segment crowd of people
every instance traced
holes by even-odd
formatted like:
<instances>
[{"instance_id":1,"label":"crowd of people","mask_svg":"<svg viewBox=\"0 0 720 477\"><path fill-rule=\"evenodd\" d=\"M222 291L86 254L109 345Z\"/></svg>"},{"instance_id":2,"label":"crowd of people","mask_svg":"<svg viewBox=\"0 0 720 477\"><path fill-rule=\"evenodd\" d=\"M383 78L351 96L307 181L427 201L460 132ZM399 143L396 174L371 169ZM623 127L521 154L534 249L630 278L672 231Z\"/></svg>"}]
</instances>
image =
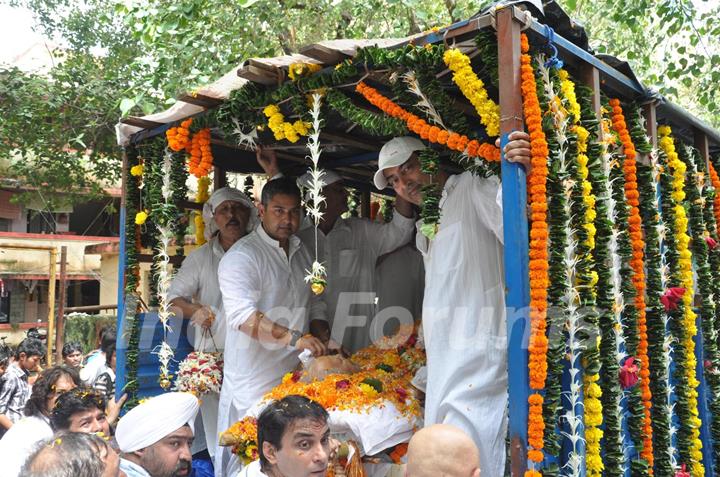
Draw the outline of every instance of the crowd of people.
<instances>
[{"instance_id":1,"label":"crowd of people","mask_svg":"<svg viewBox=\"0 0 720 477\"><path fill-rule=\"evenodd\" d=\"M396 192L395 210L389 222L342 216L347 210L347 192L340 176L328 170L324 175L322 218L318 227L302 217L302 187L308 178L293 179L280 174L273 151L259 147L256 156L269 177L258 204L235 188L217 189L203 207L208 242L190 253L174 278L169 294L174 313L193 322L196 350L224 352L224 374L220 396L206 395L201 401L186 393L167 393L134 407L112 429L123 401L114 402L115 335L103 333L99 348L78 372L81 351L68 344L63 352L65 364L45 369L31 388L28 379L45 353L43 344L26 338L7 365L0 393L0 460L14 462L9 475L117 475L161 477L190 475L193 455L206 452L213 461L215 476L295 476L324 475L333 451L326 412L318 403L293 395L269 405L258 419L259 460L245 467L229 448L218 447L218 434L245 416L246 412L298 365L299 353L306 350L314 356L358 351L383 335L385 328L377 302L392 301L390 317L422 322L427 359L424 428L415 434L409 445L407 475L494 476L504 475L507 387L501 190L498 178L482 178L467 172L453 176L441 170L434 177L422 172L417 154L426 146L417 138L399 137L384 144L373 182L380 191L390 186ZM416 217L426 187L435 181L442 191L440 222L433 241L418 232L423 225ZM530 156L528 135L518 132L511 134L505 157L528 166ZM315 295L306 279L315 257L326 267L326 289ZM425 276L422 304L396 302L401 295L416 301L417 278ZM392 279L379 275L378 261L394 274ZM422 272L397 275L397 268ZM393 263L395 250L402 259Z\"/></svg>"}]
</instances>

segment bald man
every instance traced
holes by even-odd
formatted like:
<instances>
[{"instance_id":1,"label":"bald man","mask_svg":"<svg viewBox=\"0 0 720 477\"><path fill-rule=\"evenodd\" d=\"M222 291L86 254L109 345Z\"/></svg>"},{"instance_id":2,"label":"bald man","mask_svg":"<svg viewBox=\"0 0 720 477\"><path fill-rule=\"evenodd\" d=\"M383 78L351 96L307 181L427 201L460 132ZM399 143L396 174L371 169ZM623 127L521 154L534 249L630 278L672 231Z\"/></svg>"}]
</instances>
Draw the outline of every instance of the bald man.
<instances>
[{"instance_id":1,"label":"bald man","mask_svg":"<svg viewBox=\"0 0 720 477\"><path fill-rule=\"evenodd\" d=\"M405 477L480 477L479 451L470 437L457 427L447 424L436 424L422 429L415 434L410 441L407 456L408 462L405 473Z\"/></svg>"}]
</instances>

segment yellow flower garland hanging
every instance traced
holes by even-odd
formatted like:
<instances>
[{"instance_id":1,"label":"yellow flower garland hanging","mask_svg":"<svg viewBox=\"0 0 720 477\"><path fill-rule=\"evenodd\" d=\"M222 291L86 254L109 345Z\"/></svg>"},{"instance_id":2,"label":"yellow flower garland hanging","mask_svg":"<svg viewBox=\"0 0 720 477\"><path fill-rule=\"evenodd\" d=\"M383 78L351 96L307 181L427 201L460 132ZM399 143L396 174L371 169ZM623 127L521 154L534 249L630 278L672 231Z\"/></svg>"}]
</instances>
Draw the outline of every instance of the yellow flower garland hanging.
<instances>
[{"instance_id":1,"label":"yellow flower garland hanging","mask_svg":"<svg viewBox=\"0 0 720 477\"><path fill-rule=\"evenodd\" d=\"M196 212L194 218L196 239L196 243L199 247L207 242L204 235L205 225L203 217L201 212ZM209 188L210 180L207 176L203 176L198 181L198 191L196 197L196 203L203 204L209 199Z\"/></svg>"},{"instance_id":2,"label":"yellow flower garland hanging","mask_svg":"<svg viewBox=\"0 0 720 477\"><path fill-rule=\"evenodd\" d=\"M275 139L279 141L285 138L292 143L297 142L301 136L308 136L309 124L300 120L295 121L294 123L286 122L284 116L277 105L272 104L265 107L263 112L268 118L268 126L274 134Z\"/></svg>"},{"instance_id":3,"label":"yellow flower garland hanging","mask_svg":"<svg viewBox=\"0 0 720 477\"><path fill-rule=\"evenodd\" d=\"M471 103L475 108L480 118L481 122L485 127L488 136L494 137L499 135L500 117L500 112L499 107L488 95L483 82L472 70L470 58L455 48L451 48L446 51L443 58L445 63L453 73L453 79L460 89L463 94Z\"/></svg>"},{"instance_id":4,"label":"yellow flower garland hanging","mask_svg":"<svg viewBox=\"0 0 720 477\"><path fill-rule=\"evenodd\" d=\"M691 411L692 417L688 423L691 429L691 440L690 444L691 462L689 462L690 472L693 477L701 477L705 475L705 471L702 461L702 443L700 439L700 430L701 422L698 417L698 395L697 388L699 383L696 377L696 371L697 361L695 355L695 344L693 338L697 335L696 316L692 308L694 293L693 285L692 254L688 247L691 238L687 235L688 220L682 202L685 198L684 190L686 166L679 158L675 148L670 126L660 126L657 131L660 137L659 144L667 156L669 168L673 176L672 189L672 197L675 202L675 226L679 268L681 272L681 286L685 288L685 292L683 296L684 310L683 324L686 331L683 342L686 358L686 374L688 385L688 405Z\"/></svg>"}]
</instances>

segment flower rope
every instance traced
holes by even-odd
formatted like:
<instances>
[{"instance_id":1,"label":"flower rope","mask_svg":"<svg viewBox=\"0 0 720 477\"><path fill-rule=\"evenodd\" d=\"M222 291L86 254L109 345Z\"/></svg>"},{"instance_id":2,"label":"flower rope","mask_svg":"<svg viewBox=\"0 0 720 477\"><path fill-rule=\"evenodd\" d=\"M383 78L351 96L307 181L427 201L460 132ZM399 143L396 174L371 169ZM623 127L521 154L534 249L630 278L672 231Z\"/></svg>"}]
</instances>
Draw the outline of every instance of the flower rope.
<instances>
[{"instance_id":1,"label":"flower rope","mask_svg":"<svg viewBox=\"0 0 720 477\"><path fill-rule=\"evenodd\" d=\"M481 122L485 127L487 135L491 137L495 137L499 135L500 123L500 111L499 107L488 95L483 82L472 70L470 58L459 50L455 48L451 48L444 53L443 60L450 70L453 71L453 80L457 85L463 94L475 108L480 118Z\"/></svg>"},{"instance_id":2,"label":"flower rope","mask_svg":"<svg viewBox=\"0 0 720 477\"><path fill-rule=\"evenodd\" d=\"M538 477L542 474L534 468L543 460L543 444L544 424L542 410L543 398L540 392L544 387L547 374L547 355L548 341L546 335L547 300L549 283L548 276L548 235L546 186L548 173L547 163L549 153L548 146L542 127L542 114L537 94L537 87L529 50L529 44L527 36L523 34L521 38L521 85L524 116L531 140L531 171L528 177L528 191L530 211L530 245L529 249L530 305L529 372L530 387L533 391L528 398L529 406L528 429L528 457L533 466L525 473L525 477Z\"/></svg>"},{"instance_id":3,"label":"flower rope","mask_svg":"<svg viewBox=\"0 0 720 477\"><path fill-rule=\"evenodd\" d=\"M322 95L315 93L312 96L312 107L311 111L312 119L312 131L308 137L307 146L310 152L309 158L312 164L309 170L311 177L309 188L312 203L307 205L307 213L314 222L315 248L314 260L310 270L306 270L305 282L311 283L311 289L316 295L320 295L324 290L326 286L326 272L324 267L318 260L318 227L322 217L321 205L325 202L325 198L322 194L322 189L325 184L323 180L325 172L319 168L319 162L321 153L319 136L321 127L320 112Z\"/></svg>"},{"instance_id":4,"label":"flower rope","mask_svg":"<svg viewBox=\"0 0 720 477\"><path fill-rule=\"evenodd\" d=\"M307 136L308 132L309 124L301 120L297 120L293 123L287 122L284 116L277 105L271 104L263 108L263 112L268 119L268 126L273 133L276 140L279 141L285 139L292 143L297 142L301 136Z\"/></svg>"},{"instance_id":5,"label":"flower rope","mask_svg":"<svg viewBox=\"0 0 720 477\"><path fill-rule=\"evenodd\" d=\"M691 238L687 235L688 221L683 203L685 196L685 180L686 166L679 158L675 148L670 127L662 126L658 128L660 146L666 155L669 172L672 177L670 197L674 215L672 226L677 258L672 274L672 280L684 289L681 306L677 309L682 311L680 316L671 315L671 322L675 327L675 334L679 341L676 351L675 367L676 393L680 426L677 439L681 462L689 466L691 474L695 477L704 477L704 468L702 462L702 443L699 438L699 429L702 423L698 417L697 390L699 383L696 377L696 364L694 337L697 333L696 316L692 308L694 295L692 261L692 254L688 247Z\"/></svg>"},{"instance_id":6,"label":"flower rope","mask_svg":"<svg viewBox=\"0 0 720 477\"><path fill-rule=\"evenodd\" d=\"M481 143L476 140L470 140L467 136L454 133L436 126L432 126L418 116L412 114L381 94L373 88L360 81L356 87L356 91L363 95L369 102L390 116L401 119L406 122L409 130L417 134L423 139L435 143L447 146L451 150L464 153L471 157L478 157L491 162L500 160L500 152L498 148L488 143Z\"/></svg>"},{"instance_id":7,"label":"flower rope","mask_svg":"<svg viewBox=\"0 0 720 477\"><path fill-rule=\"evenodd\" d=\"M637 183L636 150L628 130L620 101L612 98L609 103L612 108L612 121L613 127L623 145L623 153L625 157L623 164L625 183L625 196L629 209L629 233L632 250L632 258L630 262L633 271L632 282L635 286L635 296L634 303L637 310L637 330L630 330L631 333L638 332L637 356L641 363L640 376L641 395L644 411L643 446L641 455L648 463L648 473L652 476L653 458L652 425L651 417L652 399L649 381L650 377L646 315L645 291L644 252L645 244L643 240L642 223L639 210L639 195Z\"/></svg>"},{"instance_id":8,"label":"flower rope","mask_svg":"<svg viewBox=\"0 0 720 477\"><path fill-rule=\"evenodd\" d=\"M204 236L205 225L203 216L201 211L196 211L194 216L196 244L200 246L206 243L205 234ZM198 179L198 189L195 200L196 204L204 204L209 198L209 189L210 181L209 177L205 176Z\"/></svg>"},{"instance_id":9,"label":"flower rope","mask_svg":"<svg viewBox=\"0 0 720 477\"><path fill-rule=\"evenodd\" d=\"M212 167L213 159L210 140L211 138L211 132L209 128L203 128L196 132L193 136L189 146L188 171L198 178L206 176Z\"/></svg>"}]
</instances>

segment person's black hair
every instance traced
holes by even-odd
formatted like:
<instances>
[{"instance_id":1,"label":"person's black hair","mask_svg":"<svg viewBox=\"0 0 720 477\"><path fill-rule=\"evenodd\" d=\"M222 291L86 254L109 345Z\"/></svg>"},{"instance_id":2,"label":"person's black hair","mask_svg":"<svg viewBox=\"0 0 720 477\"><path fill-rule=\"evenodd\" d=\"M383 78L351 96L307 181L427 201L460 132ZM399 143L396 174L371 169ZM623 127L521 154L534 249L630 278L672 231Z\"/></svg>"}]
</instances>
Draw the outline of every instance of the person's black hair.
<instances>
[{"instance_id":1,"label":"person's black hair","mask_svg":"<svg viewBox=\"0 0 720 477\"><path fill-rule=\"evenodd\" d=\"M46 369L40 375L32 387L32 392L28 400L25 405L24 412L25 416L39 416L48 414L52 410L46 409L48 396L55 392L55 386L57 382L61 377L66 376L70 378L76 386L81 385L81 380L78 372L76 369L63 365L58 365Z\"/></svg>"},{"instance_id":2,"label":"person's black hair","mask_svg":"<svg viewBox=\"0 0 720 477\"><path fill-rule=\"evenodd\" d=\"M57 399L55 407L52 411L50 418L51 427L56 431L65 430L69 429L71 417L77 413L97 408L105 413L106 401L103 395L90 387L81 386L75 388L60 395Z\"/></svg>"},{"instance_id":3,"label":"person's black hair","mask_svg":"<svg viewBox=\"0 0 720 477\"><path fill-rule=\"evenodd\" d=\"M101 347L100 346L101 351L107 354L109 346L115 346L116 342L116 333L114 329L110 329L103 334L102 338Z\"/></svg>"},{"instance_id":4,"label":"person's black hair","mask_svg":"<svg viewBox=\"0 0 720 477\"><path fill-rule=\"evenodd\" d=\"M111 368L111 363L112 357L116 352L116 344L114 341L113 343L109 345L105 351L106 355L106 365Z\"/></svg>"},{"instance_id":5,"label":"person's black hair","mask_svg":"<svg viewBox=\"0 0 720 477\"><path fill-rule=\"evenodd\" d=\"M25 353L26 357L35 356L45 356L46 352L46 348L44 344L39 340L34 338L26 338L20 343L16 349L15 353L15 357L19 359L21 353Z\"/></svg>"},{"instance_id":6,"label":"person's black hair","mask_svg":"<svg viewBox=\"0 0 720 477\"><path fill-rule=\"evenodd\" d=\"M78 352L82 353L83 352L82 347L79 343L75 342L68 342L63 345L62 352L62 357L65 358L71 354Z\"/></svg>"},{"instance_id":7,"label":"person's black hair","mask_svg":"<svg viewBox=\"0 0 720 477\"><path fill-rule=\"evenodd\" d=\"M283 177L266 182L262 190L261 197L261 202L263 206L267 206L271 199L276 195L288 195L296 197L300 199L301 195L300 190L297 185L296 180L289 177Z\"/></svg>"},{"instance_id":8,"label":"person's black hair","mask_svg":"<svg viewBox=\"0 0 720 477\"><path fill-rule=\"evenodd\" d=\"M0 344L0 366L7 366L9 362L10 357L14 354L11 348L8 346L4 344Z\"/></svg>"},{"instance_id":9,"label":"person's black hair","mask_svg":"<svg viewBox=\"0 0 720 477\"><path fill-rule=\"evenodd\" d=\"M281 449L282 438L287 429L294 421L306 418L324 423L328 421L329 414L320 404L303 396L295 395L289 395L282 399L274 402L267 406L260 415L257 422L258 449L260 462L264 469L268 466L268 462L263 452L263 442L270 442L277 450Z\"/></svg>"},{"instance_id":10,"label":"person's black hair","mask_svg":"<svg viewBox=\"0 0 720 477\"><path fill-rule=\"evenodd\" d=\"M106 465L102 455L103 449L106 453L113 452L108 443L101 438L93 434L74 432L60 432L48 439L43 441L27 459L19 475L26 477L102 477L105 470Z\"/></svg>"}]
</instances>

